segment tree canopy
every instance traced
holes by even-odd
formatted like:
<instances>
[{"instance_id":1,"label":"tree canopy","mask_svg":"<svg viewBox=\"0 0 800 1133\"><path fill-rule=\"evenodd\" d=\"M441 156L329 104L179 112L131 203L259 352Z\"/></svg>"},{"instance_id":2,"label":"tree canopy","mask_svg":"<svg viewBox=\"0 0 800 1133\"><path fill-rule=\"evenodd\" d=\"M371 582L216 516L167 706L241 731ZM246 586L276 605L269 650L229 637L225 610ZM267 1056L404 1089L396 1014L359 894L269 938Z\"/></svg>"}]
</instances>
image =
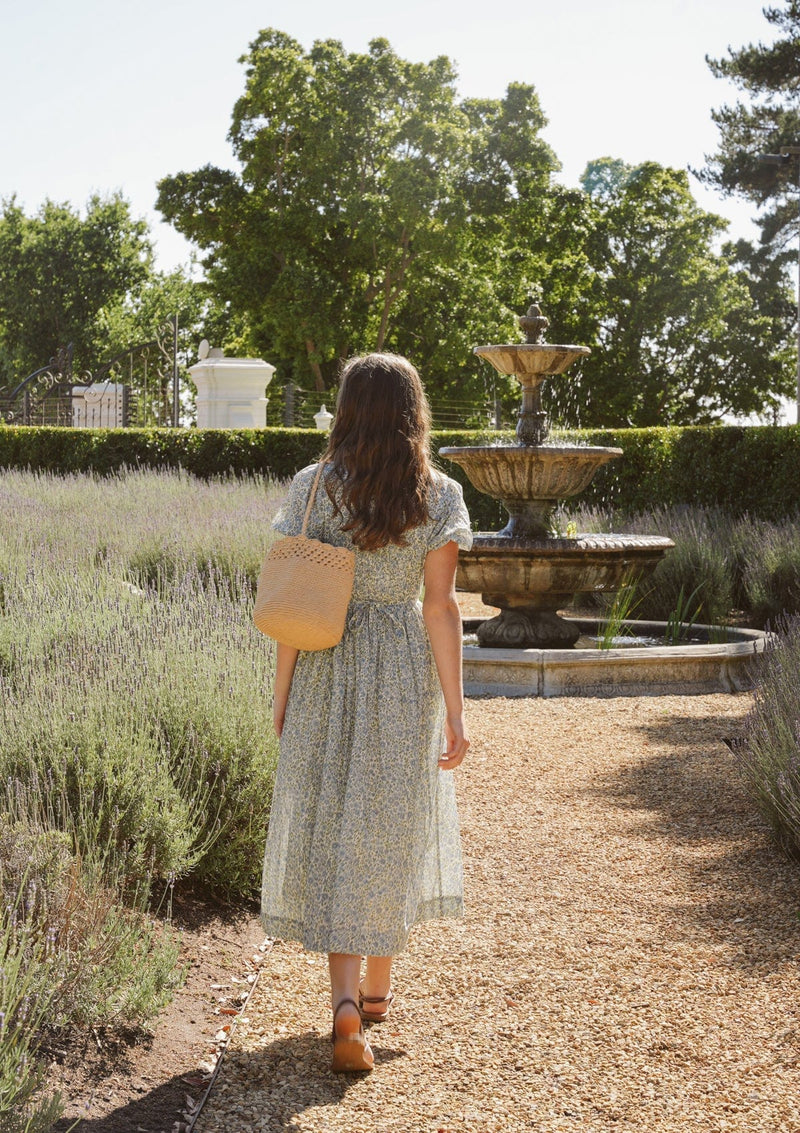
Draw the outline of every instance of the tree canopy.
<instances>
[{"instance_id":1,"label":"tree canopy","mask_svg":"<svg viewBox=\"0 0 800 1133\"><path fill-rule=\"evenodd\" d=\"M545 122L533 87L513 84L503 100L457 100L453 65L443 56L424 65L399 59L384 39L373 40L367 53L347 53L337 40L316 42L309 52L283 33L269 29L258 36L246 57L246 91L236 104L229 136L242 173L209 167L168 177L159 184L158 206L166 218L203 249L210 286L219 300L244 313L254 346L282 360L297 377L311 369L319 389L331 384L341 359L358 350L402 349L437 366L445 383L464 365L463 355L447 357L456 339L479 338L508 313L502 294L517 306L529 287L522 262L515 294L500 282L509 269L503 254L526 237L509 235L516 213L546 192L556 159L539 134Z\"/></svg>"},{"instance_id":2,"label":"tree canopy","mask_svg":"<svg viewBox=\"0 0 800 1133\"><path fill-rule=\"evenodd\" d=\"M769 412L791 381L785 349L791 314L782 273L746 244L715 250L726 225L694 203L686 174L650 163L634 168L606 158L589 164L581 190L566 190L554 182L559 163L540 135L546 121L533 87L512 82L502 100L457 99L454 66L444 57L422 65L400 59L385 40L374 40L366 53L348 54L337 40L318 41L308 52L281 31L265 30L245 54L246 90L235 106L229 135L241 172L208 167L162 179L157 205L167 219L202 249L210 289L220 307L238 316L236 333L302 385L331 386L342 358L356 351L393 349L420 362L434 397L482 401L499 394L510 411L518 396L516 382L500 379L470 356L472 343L517 339L516 317L532 299L542 299L556 339L589 343L595 351L577 376L552 385L551 404L564 424L645 425L711 420L724 413Z\"/></svg>"},{"instance_id":3,"label":"tree canopy","mask_svg":"<svg viewBox=\"0 0 800 1133\"><path fill-rule=\"evenodd\" d=\"M334 386L341 360L353 353L381 349L405 353L419 365L433 401L482 406L463 421L486 424L485 403L498 397L509 421L519 400L518 385L471 355L474 344L519 340L517 318L532 300L541 301L550 320L549 340L588 344L593 355L545 390L556 423L593 427L701 423L729 413L770 415L793 386L792 304L782 252L741 242L722 244L726 223L694 202L686 173L649 162L633 167L608 157L589 162L580 189L557 184L558 160L541 135L547 123L533 86L512 82L501 99L460 99L454 68L445 56L420 64L401 59L384 39L375 39L364 53L348 53L337 40L316 41L308 51L280 30L261 31L244 56L244 91L234 106L229 136L238 169L209 166L164 177L157 189L161 214L201 249L205 279L155 271L148 229L120 195L92 198L84 213L49 200L31 217L11 199L0 208L0 386L46 363L58 347L74 342L77 367L92 366L153 333L170 314L180 312L184 347L204 336L231 353L261 354L278 367L281 380L320 390ZM757 94L768 125L795 111L791 40L800 29L800 0L792 0L785 12L766 12L787 34L783 48L748 48L713 66ZM772 229L782 230L787 184L735 180L736 134L723 132L723 151L705 177L727 189L775 198ZM762 137L758 149L799 135L782 118L779 133ZM719 111L718 121L743 124L751 110ZM768 175L750 163L753 178Z\"/></svg>"},{"instance_id":4,"label":"tree canopy","mask_svg":"<svg viewBox=\"0 0 800 1133\"><path fill-rule=\"evenodd\" d=\"M103 312L143 285L152 272L152 251L146 222L132 218L128 204L118 193L108 197L92 196L83 215L71 206L47 200L33 216L28 216L13 198L4 202L0 210L0 339L6 382L46 365L57 349L73 342L78 363L88 366L102 328Z\"/></svg>"},{"instance_id":5,"label":"tree canopy","mask_svg":"<svg viewBox=\"0 0 800 1133\"><path fill-rule=\"evenodd\" d=\"M700 208L692 198L686 173L649 162L633 167L607 157L590 163L581 180L592 210L584 242L588 265L585 299L571 325L574 336L594 349L576 377L553 385L549 398L560 421L575 425L644 426L708 422L727 414L770 414L792 387L792 355L788 339L795 311L782 268L746 242L725 245L720 255L714 245L726 222Z\"/></svg>"},{"instance_id":6,"label":"tree canopy","mask_svg":"<svg viewBox=\"0 0 800 1133\"><path fill-rule=\"evenodd\" d=\"M47 200L31 217L12 199L4 202L0 211L0 387L12 385L49 362L59 349L74 346L73 366L76 375L93 369L136 344L154 338L172 315L179 315L180 347L184 353L196 346L201 326L212 320L208 299L182 268L166 273L155 271L148 223L132 216L129 203L118 193L106 197L92 196L83 214L72 206Z\"/></svg>"}]
</instances>

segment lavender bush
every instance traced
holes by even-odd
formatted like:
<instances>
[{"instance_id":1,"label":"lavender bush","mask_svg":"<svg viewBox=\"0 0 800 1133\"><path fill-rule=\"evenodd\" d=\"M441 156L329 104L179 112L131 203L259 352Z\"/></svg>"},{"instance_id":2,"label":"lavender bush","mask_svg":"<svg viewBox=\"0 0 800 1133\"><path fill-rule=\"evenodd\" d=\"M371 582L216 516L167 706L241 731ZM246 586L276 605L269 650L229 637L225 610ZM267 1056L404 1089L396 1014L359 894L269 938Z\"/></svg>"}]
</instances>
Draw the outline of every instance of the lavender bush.
<instances>
[{"instance_id":1,"label":"lavender bush","mask_svg":"<svg viewBox=\"0 0 800 1133\"><path fill-rule=\"evenodd\" d=\"M792 856L800 858L800 615L781 618L776 626L774 646L764 654L759 665L754 707L746 720L742 738L733 746L739 770L780 845Z\"/></svg>"},{"instance_id":2,"label":"lavender bush","mask_svg":"<svg viewBox=\"0 0 800 1133\"><path fill-rule=\"evenodd\" d=\"M38 934L35 918L25 910L26 886L22 886L5 905L0 933L0 1128L5 1133L47 1133L62 1112L60 1096L42 1097L41 1088L44 1072L43 1064L37 1059L35 1038L45 1020L54 995L54 983L42 978L48 969L50 944Z\"/></svg>"},{"instance_id":3,"label":"lavender bush","mask_svg":"<svg viewBox=\"0 0 800 1133\"><path fill-rule=\"evenodd\" d=\"M231 894L253 893L257 877L258 846L267 819L274 752L269 705L273 657L269 644L252 628L249 561L261 559L279 490L269 494L261 483L223 482L216 500L210 485L195 485L183 474L129 476L135 490L129 501L125 478L109 483L73 477L61 482L16 474L23 521L10 524L3 581L4 615L0 621L0 780L22 784L41 811L36 820L71 834L83 858L110 868L128 886L189 871ZM186 520L186 541L179 543L180 525L172 535L170 567L148 588L137 588L124 577L146 538L165 538L167 506ZM82 490L95 539L70 526ZM226 541L233 525L238 494L242 499L244 537L233 551ZM161 510L156 510L153 486L165 489ZM105 533L101 555L96 542L102 529ZM49 507L51 485L58 511Z\"/></svg>"},{"instance_id":4,"label":"lavender bush","mask_svg":"<svg viewBox=\"0 0 800 1133\"><path fill-rule=\"evenodd\" d=\"M57 568L66 561L91 564L110 563L133 581L155 581L156 577L172 578L191 562L203 571L211 565L220 576L255 579L272 536L270 523L285 492L285 485L258 476L247 479L222 478L208 481L197 480L180 470L124 472L108 477L75 474L59 477L50 474L7 471L0 473L0 513L3 517L3 541L0 545L0 573L9 556L45 557Z\"/></svg>"},{"instance_id":5,"label":"lavender bush","mask_svg":"<svg viewBox=\"0 0 800 1133\"><path fill-rule=\"evenodd\" d=\"M701 604L698 620L713 624L726 620L732 610L746 610L761 626L783 613L800 612L800 519L789 517L779 523L762 521L748 516L734 517L717 509L686 506L654 509L631 516L620 516L595 508L560 513L559 522L563 528L570 517L581 531L623 531L642 534L661 534L673 539L675 545L639 589L637 617L667 620L678 606L681 593L698 595L693 605Z\"/></svg>"},{"instance_id":6,"label":"lavender bush","mask_svg":"<svg viewBox=\"0 0 800 1133\"><path fill-rule=\"evenodd\" d=\"M781 524L753 521L742 522L738 530L738 557L742 582L742 600L762 625L774 621L783 614L800 612L800 520L786 520Z\"/></svg>"}]
</instances>

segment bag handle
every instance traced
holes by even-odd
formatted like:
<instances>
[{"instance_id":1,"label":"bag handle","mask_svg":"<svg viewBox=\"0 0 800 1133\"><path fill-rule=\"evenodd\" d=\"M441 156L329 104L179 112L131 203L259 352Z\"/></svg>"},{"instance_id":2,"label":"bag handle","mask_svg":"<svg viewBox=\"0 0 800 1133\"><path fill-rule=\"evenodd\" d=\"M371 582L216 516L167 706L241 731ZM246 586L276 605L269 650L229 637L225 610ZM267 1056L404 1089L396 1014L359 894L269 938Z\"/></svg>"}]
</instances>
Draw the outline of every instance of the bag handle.
<instances>
[{"instance_id":1,"label":"bag handle","mask_svg":"<svg viewBox=\"0 0 800 1133\"><path fill-rule=\"evenodd\" d=\"M319 464L308 499L301 530L301 535L305 536L308 521L315 497L321 474L326 461L322 459Z\"/></svg>"}]
</instances>

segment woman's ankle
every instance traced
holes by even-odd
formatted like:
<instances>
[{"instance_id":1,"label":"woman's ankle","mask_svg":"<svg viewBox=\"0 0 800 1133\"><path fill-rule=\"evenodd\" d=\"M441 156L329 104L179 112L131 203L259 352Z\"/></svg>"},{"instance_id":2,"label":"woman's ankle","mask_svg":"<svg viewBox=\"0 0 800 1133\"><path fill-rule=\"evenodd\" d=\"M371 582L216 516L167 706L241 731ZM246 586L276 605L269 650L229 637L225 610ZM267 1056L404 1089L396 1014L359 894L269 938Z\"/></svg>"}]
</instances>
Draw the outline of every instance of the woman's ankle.
<instances>
[{"instance_id":1,"label":"woman's ankle","mask_svg":"<svg viewBox=\"0 0 800 1133\"><path fill-rule=\"evenodd\" d=\"M359 1032L361 1024L360 1013L356 1002L348 997L343 997L336 1006L333 1013L333 1024L335 1034L341 1037Z\"/></svg>"}]
</instances>

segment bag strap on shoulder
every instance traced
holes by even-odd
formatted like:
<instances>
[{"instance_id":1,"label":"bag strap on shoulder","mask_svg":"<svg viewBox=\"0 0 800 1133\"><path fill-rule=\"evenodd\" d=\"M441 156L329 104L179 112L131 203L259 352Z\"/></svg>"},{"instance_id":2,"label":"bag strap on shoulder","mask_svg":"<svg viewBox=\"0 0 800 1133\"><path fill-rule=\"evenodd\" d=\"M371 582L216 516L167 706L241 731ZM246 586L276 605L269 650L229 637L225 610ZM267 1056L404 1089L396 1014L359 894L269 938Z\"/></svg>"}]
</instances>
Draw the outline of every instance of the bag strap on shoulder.
<instances>
[{"instance_id":1,"label":"bag strap on shoulder","mask_svg":"<svg viewBox=\"0 0 800 1133\"><path fill-rule=\"evenodd\" d=\"M326 461L321 459L318 467L308 499L301 529L301 535L305 536L307 525L321 475Z\"/></svg>"}]
</instances>

